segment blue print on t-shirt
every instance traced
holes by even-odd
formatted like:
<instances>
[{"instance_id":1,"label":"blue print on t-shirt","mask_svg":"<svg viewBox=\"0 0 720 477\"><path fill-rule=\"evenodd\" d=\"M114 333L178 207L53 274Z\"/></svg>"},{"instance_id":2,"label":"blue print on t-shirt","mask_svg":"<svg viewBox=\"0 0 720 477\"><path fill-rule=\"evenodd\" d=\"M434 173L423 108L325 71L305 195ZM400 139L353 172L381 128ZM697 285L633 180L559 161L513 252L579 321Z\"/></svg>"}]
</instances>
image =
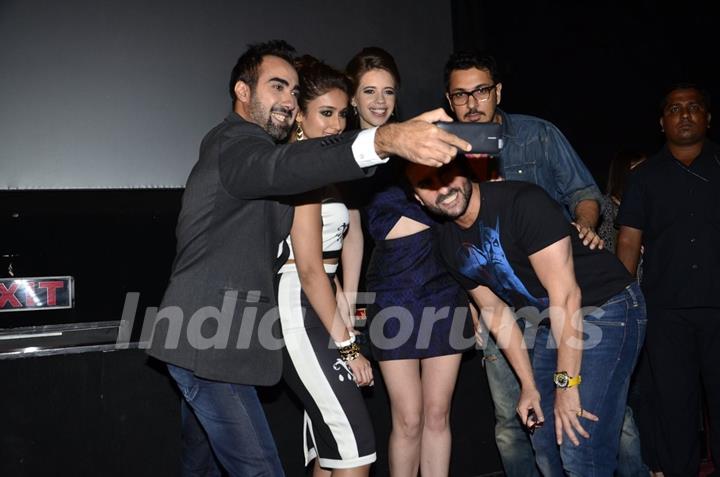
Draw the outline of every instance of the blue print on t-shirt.
<instances>
[{"instance_id":1,"label":"blue print on t-shirt","mask_svg":"<svg viewBox=\"0 0 720 477\"><path fill-rule=\"evenodd\" d=\"M460 266L460 272L468 278L489 288L504 301L510 305L518 307L526 305L541 307L542 303L533 296L529 292L515 273L507 259L500 241L500 226L498 218L495 228L486 227L482 221L477 222L480 238L480 248L472 243L464 242L457 253Z\"/></svg>"}]
</instances>

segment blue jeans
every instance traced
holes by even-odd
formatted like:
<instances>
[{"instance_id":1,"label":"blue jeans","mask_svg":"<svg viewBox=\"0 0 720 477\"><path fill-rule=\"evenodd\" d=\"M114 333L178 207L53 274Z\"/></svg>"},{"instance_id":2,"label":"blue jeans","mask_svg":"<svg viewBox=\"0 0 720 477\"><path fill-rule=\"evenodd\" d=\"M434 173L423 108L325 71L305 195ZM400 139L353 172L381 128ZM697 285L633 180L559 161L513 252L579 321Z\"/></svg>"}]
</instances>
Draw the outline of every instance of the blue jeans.
<instances>
[{"instance_id":1,"label":"blue jeans","mask_svg":"<svg viewBox=\"0 0 720 477\"><path fill-rule=\"evenodd\" d=\"M618 466L615 477L647 477L650 473L650 469L644 462L642 456L639 431L635 422L632 408L628 405L625 410L625 414L621 432L618 456Z\"/></svg>"},{"instance_id":2,"label":"blue jeans","mask_svg":"<svg viewBox=\"0 0 720 477\"><path fill-rule=\"evenodd\" d=\"M259 400L253 386L206 380L195 376L191 371L168 364L168 369L205 432L216 458L231 477L282 477L284 474L274 441ZM183 455L183 464L192 463L197 456L201 462L207 459L207 448L200 439L196 456ZM194 451L185 446L184 452ZM188 424L183 422L184 427Z\"/></svg>"},{"instance_id":3,"label":"blue jeans","mask_svg":"<svg viewBox=\"0 0 720 477\"><path fill-rule=\"evenodd\" d=\"M187 401L183 398L181 404L181 464L180 477L221 477L221 467L214 454L211 447L206 433Z\"/></svg>"},{"instance_id":4,"label":"blue jeans","mask_svg":"<svg viewBox=\"0 0 720 477\"><path fill-rule=\"evenodd\" d=\"M581 370L583 381L579 388L582 407L600 418L598 423L583 419L582 424L590 435L589 439L580 438L580 445L576 447L566 437L559 448L556 443L554 413L554 399L556 391L551 377L557 369L557 350L549 327L540 327L536 338L533 361L533 369L536 383L541 396L541 404L546 421L544 426L535 432L532 439L538 465L545 477L564 476L601 477L611 477L616 469L621 430L625 414L629 381L643 342L647 323L644 299L638 285L634 283L602 305L603 316L585 315L584 331L588 337L584 343Z\"/></svg>"},{"instance_id":5,"label":"blue jeans","mask_svg":"<svg viewBox=\"0 0 720 477\"><path fill-rule=\"evenodd\" d=\"M540 477L539 472L535 464L535 457L529 437L516 412L516 408L520 393L520 388L517 378L504 356L497 347L496 343L490 336L486 336L486 340L484 352L484 364L493 401L496 421L495 426L495 437L506 477Z\"/></svg>"}]
</instances>

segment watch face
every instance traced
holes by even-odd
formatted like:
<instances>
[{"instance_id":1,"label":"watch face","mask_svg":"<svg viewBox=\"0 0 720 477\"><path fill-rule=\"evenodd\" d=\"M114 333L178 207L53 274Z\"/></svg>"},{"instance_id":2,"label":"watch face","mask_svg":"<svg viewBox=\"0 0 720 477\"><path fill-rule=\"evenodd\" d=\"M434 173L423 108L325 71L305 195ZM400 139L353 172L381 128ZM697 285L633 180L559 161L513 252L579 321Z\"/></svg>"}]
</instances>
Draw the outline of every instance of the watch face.
<instances>
[{"instance_id":1,"label":"watch face","mask_svg":"<svg viewBox=\"0 0 720 477\"><path fill-rule=\"evenodd\" d=\"M568 386L569 378L567 374L565 373L557 373L554 380L556 385L559 387L564 388Z\"/></svg>"}]
</instances>

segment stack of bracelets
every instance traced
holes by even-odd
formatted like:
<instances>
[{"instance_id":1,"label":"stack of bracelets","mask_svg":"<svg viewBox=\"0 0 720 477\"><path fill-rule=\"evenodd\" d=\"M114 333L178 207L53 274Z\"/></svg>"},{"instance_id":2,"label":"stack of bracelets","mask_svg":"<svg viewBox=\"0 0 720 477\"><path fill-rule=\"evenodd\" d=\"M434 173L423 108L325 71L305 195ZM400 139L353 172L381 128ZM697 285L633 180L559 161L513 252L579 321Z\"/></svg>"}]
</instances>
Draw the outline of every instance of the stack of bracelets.
<instances>
[{"instance_id":1,"label":"stack of bracelets","mask_svg":"<svg viewBox=\"0 0 720 477\"><path fill-rule=\"evenodd\" d=\"M355 335L351 335L350 339L342 342L335 342L339 352L342 360L346 362L352 361L358 357L360 353L360 349L355 339Z\"/></svg>"}]
</instances>

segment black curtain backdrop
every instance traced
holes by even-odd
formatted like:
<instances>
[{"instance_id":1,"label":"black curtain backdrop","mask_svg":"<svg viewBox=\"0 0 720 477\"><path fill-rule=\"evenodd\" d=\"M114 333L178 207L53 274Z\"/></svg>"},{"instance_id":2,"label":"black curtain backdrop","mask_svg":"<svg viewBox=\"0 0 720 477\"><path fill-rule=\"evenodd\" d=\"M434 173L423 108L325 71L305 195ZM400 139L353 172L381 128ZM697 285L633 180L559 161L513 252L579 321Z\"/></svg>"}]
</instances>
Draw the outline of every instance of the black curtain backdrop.
<instances>
[{"instance_id":1,"label":"black curtain backdrop","mask_svg":"<svg viewBox=\"0 0 720 477\"><path fill-rule=\"evenodd\" d=\"M664 90L674 83L688 81L702 84L716 99L720 93L720 75L715 64L720 41L717 34L718 16L713 14L712 3L692 0L664 5L653 1L607 2L595 3L542 0L531 2L502 2L482 0L452 0L454 49L482 49L494 55L498 61L503 78L502 108L509 112L535 115L554 122L569 139L604 190L609 161L619 150L630 149L654 153L664 142L659 125L659 103ZM708 135L716 142L720 137L716 127L712 126Z\"/></svg>"}]
</instances>

